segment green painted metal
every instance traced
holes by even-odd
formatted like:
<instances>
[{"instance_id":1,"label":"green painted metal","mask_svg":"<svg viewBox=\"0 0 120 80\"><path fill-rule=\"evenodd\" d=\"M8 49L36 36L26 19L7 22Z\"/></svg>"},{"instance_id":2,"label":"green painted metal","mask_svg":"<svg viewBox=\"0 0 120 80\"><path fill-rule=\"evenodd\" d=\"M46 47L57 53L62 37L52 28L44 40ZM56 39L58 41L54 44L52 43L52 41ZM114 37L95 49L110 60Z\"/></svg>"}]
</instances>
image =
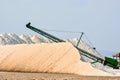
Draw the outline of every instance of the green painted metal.
<instances>
[{"instance_id":1,"label":"green painted metal","mask_svg":"<svg viewBox=\"0 0 120 80\"><path fill-rule=\"evenodd\" d=\"M84 33L83 31L80 37L76 46L77 48L79 44Z\"/></svg>"},{"instance_id":2,"label":"green painted metal","mask_svg":"<svg viewBox=\"0 0 120 80\"><path fill-rule=\"evenodd\" d=\"M92 54L88 52L77 47L76 47L80 54L85 56L95 61L96 62L104 63L102 62L105 60Z\"/></svg>"},{"instance_id":3,"label":"green painted metal","mask_svg":"<svg viewBox=\"0 0 120 80\"><path fill-rule=\"evenodd\" d=\"M33 28L30 24L32 23L29 23L25 26L28 28L44 36L45 37L46 37L55 42L65 42L65 41L58 38L54 36L43 31L34 27Z\"/></svg>"},{"instance_id":4,"label":"green painted metal","mask_svg":"<svg viewBox=\"0 0 120 80\"><path fill-rule=\"evenodd\" d=\"M104 65L107 65L116 69L118 68L118 64L119 64L117 60L113 59L114 58L105 57L105 60Z\"/></svg>"},{"instance_id":5,"label":"green painted metal","mask_svg":"<svg viewBox=\"0 0 120 80\"><path fill-rule=\"evenodd\" d=\"M29 24L31 23L29 23L25 26L28 28L46 37L49 38L49 39L54 41L55 42L65 42L65 41L58 38L54 36L43 31L34 27ZM88 52L79 48L78 46L74 46L80 53L81 54L95 61L100 62L105 61L103 59L91 54L91 53ZM82 33L78 42L78 45L82 37L83 33Z\"/></svg>"},{"instance_id":6,"label":"green painted metal","mask_svg":"<svg viewBox=\"0 0 120 80\"><path fill-rule=\"evenodd\" d=\"M103 65L103 63L108 66L115 68L118 68L118 62L113 59L109 58L110 57L105 57L105 60L90 53L84 50L79 48L78 45L81 39L83 34L82 32L82 35L81 35L79 40L77 44L77 46L73 45L79 52L80 54L85 56L95 61L96 62L102 63ZM32 23L29 23L25 26L28 28L44 36L45 37L46 37L51 40L55 42L65 42L65 41L54 36L45 32L30 25Z\"/></svg>"}]
</instances>

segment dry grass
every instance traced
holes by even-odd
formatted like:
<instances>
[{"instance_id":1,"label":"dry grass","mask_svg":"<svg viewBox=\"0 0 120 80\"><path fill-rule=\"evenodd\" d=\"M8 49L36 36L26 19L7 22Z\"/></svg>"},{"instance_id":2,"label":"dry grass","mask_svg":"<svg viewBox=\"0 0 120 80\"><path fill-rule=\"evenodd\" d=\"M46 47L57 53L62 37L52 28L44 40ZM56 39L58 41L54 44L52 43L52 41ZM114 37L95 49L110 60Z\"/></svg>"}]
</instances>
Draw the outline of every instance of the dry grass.
<instances>
[{"instance_id":1,"label":"dry grass","mask_svg":"<svg viewBox=\"0 0 120 80\"><path fill-rule=\"evenodd\" d=\"M107 77L93 76L83 76L72 74L57 74L43 73L28 73L14 72L0 72L0 80L120 80L120 77Z\"/></svg>"}]
</instances>

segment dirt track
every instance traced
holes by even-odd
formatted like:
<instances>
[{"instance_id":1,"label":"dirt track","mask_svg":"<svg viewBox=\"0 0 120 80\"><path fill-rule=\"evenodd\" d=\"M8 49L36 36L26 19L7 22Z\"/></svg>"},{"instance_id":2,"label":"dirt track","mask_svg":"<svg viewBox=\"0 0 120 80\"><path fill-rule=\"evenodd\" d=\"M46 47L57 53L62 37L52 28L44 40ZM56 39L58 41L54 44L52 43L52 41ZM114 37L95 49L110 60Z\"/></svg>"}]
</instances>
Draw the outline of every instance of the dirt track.
<instances>
[{"instance_id":1,"label":"dirt track","mask_svg":"<svg viewBox=\"0 0 120 80\"><path fill-rule=\"evenodd\" d=\"M120 77L106 77L92 76L83 76L72 74L57 74L43 73L28 73L14 72L0 72L0 80L120 80Z\"/></svg>"}]
</instances>

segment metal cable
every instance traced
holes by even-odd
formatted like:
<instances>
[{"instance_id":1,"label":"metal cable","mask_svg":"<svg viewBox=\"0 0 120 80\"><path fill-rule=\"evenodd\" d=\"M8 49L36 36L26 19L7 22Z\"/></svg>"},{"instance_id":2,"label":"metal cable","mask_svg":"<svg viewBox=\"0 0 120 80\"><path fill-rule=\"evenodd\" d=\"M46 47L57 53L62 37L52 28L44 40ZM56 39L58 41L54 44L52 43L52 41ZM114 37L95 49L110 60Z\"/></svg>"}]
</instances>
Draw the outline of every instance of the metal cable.
<instances>
[{"instance_id":1,"label":"metal cable","mask_svg":"<svg viewBox=\"0 0 120 80\"><path fill-rule=\"evenodd\" d=\"M59 32L70 33L81 33L83 32L78 32L70 31L58 30L51 30L45 29L43 30L50 31Z\"/></svg>"},{"instance_id":2,"label":"metal cable","mask_svg":"<svg viewBox=\"0 0 120 80\"><path fill-rule=\"evenodd\" d=\"M86 35L85 33L84 35L89 44L93 47L94 47L94 46L91 41L90 41Z\"/></svg>"},{"instance_id":3,"label":"metal cable","mask_svg":"<svg viewBox=\"0 0 120 80\"><path fill-rule=\"evenodd\" d=\"M79 33L77 34L81 33L80 34L83 32L78 32L70 31L58 30L51 30L45 29L43 30L49 31L56 32L69 33ZM85 33L84 33L83 37L84 35L86 39L91 46L94 47L94 46L90 40L88 38Z\"/></svg>"}]
</instances>

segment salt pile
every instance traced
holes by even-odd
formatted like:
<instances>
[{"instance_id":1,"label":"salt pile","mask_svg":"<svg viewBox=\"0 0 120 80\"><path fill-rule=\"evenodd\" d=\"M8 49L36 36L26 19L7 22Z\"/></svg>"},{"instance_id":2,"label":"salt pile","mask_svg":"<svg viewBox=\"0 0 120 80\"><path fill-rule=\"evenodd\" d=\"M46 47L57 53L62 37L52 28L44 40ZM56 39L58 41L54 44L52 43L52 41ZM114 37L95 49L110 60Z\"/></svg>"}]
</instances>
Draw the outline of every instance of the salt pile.
<instances>
[{"instance_id":1,"label":"salt pile","mask_svg":"<svg viewBox=\"0 0 120 80\"><path fill-rule=\"evenodd\" d=\"M41 43L45 42L43 43L48 43L51 41L48 39L44 38L40 38L37 36L32 35L34 36L24 35L17 36L16 34L12 33L6 34L8 33L3 33L1 34L0 35L0 45L6 45L10 44L8 45L13 44L11 45L16 44L30 44Z\"/></svg>"},{"instance_id":2,"label":"salt pile","mask_svg":"<svg viewBox=\"0 0 120 80\"><path fill-rule=\"evenodd\" d=\"M39 38L38 36L34 35L31 36L27 35L23 35L17 36L16 34L12 33L6 34L8 33L2 33L4 34L0 34L0 45L6 45L10 44L8 45L13 44L11 45L16 44L29 44L44 43L51 43L52 41L46 38ZM83 41L81 39L79 47L82 49L94 54L95 55L100 56L98 57L103 57L93 49L87 44ZM73 38L75 39L68 39L65 41L70 42L74 45L76 45L78 41L77 38Z\"/></svg>"},{"instance_id":3,"label":"salt pile","mask_svg":"<svg viewBox=\"0 0 120 80\"><path fill-rule=\"evenodd\" d=\"M49 46L50 44L48 44L49 43L53 42L46 38L40 38L40 37L36 36L33 35L33 36L29 36L29 35L21 35L21 36L18 36L16 34L13 33L11 34L11 33L10 34L4 33L3 34L0 34L0 44L1 46L0 47L1 51L0 51L0 67L1 69L0 70L8 70L9 72L11 69L12 71L31 71L32 72L33 71L34 72L34 71L39 71L39 72L49 72L50 71L50 72L57 72L58 73L62 71L64 73L64 72L69 72L70 73L82 74L85 75L86 74L86 75L93 75L94 74L95 75L96 72L96 69L95 68L97 68L97 71L100 72L99 75L101 75L101 71L103 75L104 73L106 74L105 72L110 73L110 74L114 74L114 75L120 74L120 72L118 70L117 71L112 69L112 68L108 68L108 67L104 66L102 64L99 63L96 63L91 65L90 63L94 61L86 57L81 55L78 55L78 52L74 52L74 55L77 55L76 57L72 58L70 55L72 55L73 56L73 53L70 52L69 51L72 51L69 48L68 51L65 52L61 52L61 51L65 51L64 48L66 48L67 49L66 47L67 47L67 46L64 46L64 44L59 44L58 45L54 43L54 45L56 45L56 47L53 46L53 48L46 47ZM35 63L31 63L32 66L33 64L37 66L37 64L36 63L39 63L37 61L35 62L35 61L38 57L43 59L40 59L41 61L45 61L46 60L47 61L47 64L48 64L48 61L50 61L51 60L52 61L52 57L54 59L54 57L58 55L61 54L61 55L65 55L67 56L66 59L68 58L68 60L66 60L63 58L59 56L56 58L56 60L58 59L58 62L60 62L59 60L62 60L62 59L69 62L66 62L64 65L62 63L64 63L64 61L63 62L61 62L61 66L58 66L61 67L60 69L58 67L59 71L56 70L54 71L54 69L52 69L52 71L51 70L46 70L44 71L44 69L41 71L37 69L37 70L34 69L35 67L29 67L30 65L27 64L26 63L24 63L24 60L25 62L30 60L32 60L33 57L33 62L35 62ZM94 50L92 47L89 46L88 44L81 40L79 45L79 48L83 49L83 50L88 51L88 52L93 54L104 59L104 57L100 55L96 50ZM66 41L72 43L73 45L76 45L78 41L75 37L74 39L68 39ZM52 67L48 68L48 69L53 68L56 66L56 64L59 65L58 63L54 64L55 62L52 62L51 64L49 64L49 66L52 66ZM13 66L11 65L11 67L8 67L8 63L10 65L12 62L16 61L15 63L13 63ZM46 56L49 56L49 57L44 57L44 58L42 57L41 56L45 56L45 55L41 55L41 54L46 54ZM62 69L62 67L61 66L66 66L66 70ZM40 45L42 45L43 43L47 43L47 44L45 44L46 46L42 46L40 47ZM92 72L93 69L95 72L92 73L88 73L90 71ZM22 56L20 60L16 60L19 59L19 56ZM71 46L70 44L67 43L68 47ZM51 50L46 52L43 52L49 49ZM48 55L47 53L51 52L50 54L51 56ZM84 62L82 62L82 61L89 62L89 63L84 63ZM60 53L58 53L60 49L61 50ZM38 52L40 56L37 57L38 54ZM22 58L24 58L23 60L21 60ZM81 66L81 64L85 66ZM46 65L46 67L48 67L48 65ZM45 50L42 50L42 48ZM25 57L28 57L25 59ZM34 58L37 58L34 60ZM74 59L76 62L74 62ZM23 65L21 68L21 65ZM71 65L74 65L73 67ZM73 48L73 46L72 47L71 49ZM21 44L23 44L22 46ZM57 49L56 47L58 47ZM31 54L30 52L32 52ZM34 54L36 54L35 56ZM51 57L50 59L49 57ZM47 61L47 59L49 60ZM76 61L75 59L77 59ZM69 61L71 61L70 63ZM29 64L30 62L28 62ZM42 62L43 64L44 62ZM72 69L74 69L73 71ZM6 46L3 46L6 45ZM18 54L21 54L21 55ZM67 55L70 54L70 55ZM75 67L78 66L78 67ZM70 68L71 68L71 71ZM52 44L53 45L53 43ZM44 59L45 58L45 60ZM69 66L68 65L69 64ZM53 66L54 65L54 67Z\"/></svg>"},{"instance_id":4,"label":"salt pile","mask_svg":"<svg viewBox=\"0 0 120 80\"><path fill-rule=\"evenodd\" d=\"M17 35L13 33L8 34L6 33L2 33L4 34L0 34L0 45L8 45L9 43L9 45L13 44L11 45L16 44L29 44L44 43L51 43L52 41L46 38L39 38L39 37L35 35L31 36L27 35L23 35L17 36ZM95 55L99 57L104 58L104 57L100 55L97 51L92 48L87 44L83 41L81 39L80 44L78 47ZM73 38L75 39L68 39L65 41L72 43L74 45L76 45L78 41L77 38ZM93 61L88 58L83 56L82 57L81 55L81 59L87 62L91 62Z\"/></svg>"},{"instance_id":5,"label":"salt pile","mask_svg":"<svg viewBox=\"0 0 120 80\"><path fill-rule=\"evenodd\" d=\"M105 75L109 76L110 74L104 72L96 69L91 66L90 63L87 63L80 61L80 55L78 51L69 43L53 43L47 44L49 43L44 43L42 44L28 44L12 45L0 46L0 70L3 71L14 71L31 72L39 72L62 73L72 73L82 75L94 75L105 76Z\"/></svg>"}]
</instances>

